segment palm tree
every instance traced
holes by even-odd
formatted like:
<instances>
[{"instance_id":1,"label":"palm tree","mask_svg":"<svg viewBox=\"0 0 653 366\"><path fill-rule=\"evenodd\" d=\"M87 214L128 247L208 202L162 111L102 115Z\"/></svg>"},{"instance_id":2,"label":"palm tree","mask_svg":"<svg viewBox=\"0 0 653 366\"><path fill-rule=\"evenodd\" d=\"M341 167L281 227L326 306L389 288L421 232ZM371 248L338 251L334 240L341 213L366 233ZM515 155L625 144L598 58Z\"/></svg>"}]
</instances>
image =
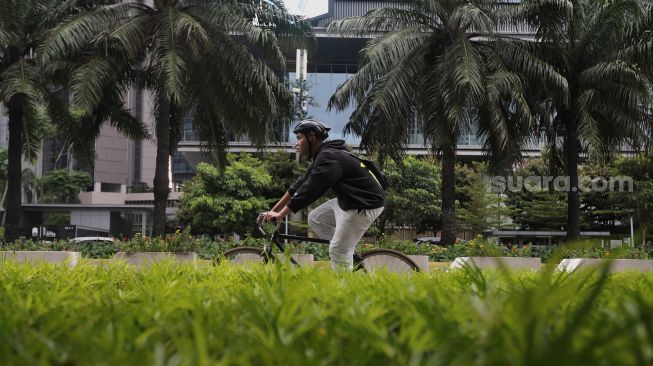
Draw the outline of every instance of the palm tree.
<instances>
[{"instance_id":1,"label":"palm tree","mask_svg":"<svg viewBox=\"0 0 653 366\"><path fill-rule=\"evenodd\" d=\"M636 64L645 71L649 78L653 78L653 32L650 31L653 29L653 1L649 0L640 0L644 12L644 16L638 18L633 20L633 26L629 28L626 36L628 43L622 54L627 59L636 60L640 61ZM646 110L646 117L651 118L651 110ZM650 144L651 139L644 142ZM650 146L645 147L650 148Z\"/></svg>"},{"instance_id":2,"label":"palm tree","mask_svg":"<svg viewBox=\"0 0 653 366\"><path fill-rule=\"evenodd\" d=\"M35 1L27 1L9 0L2 2L0 9L0 97L9 117L8 169L7 180L7 200L5 208L6 217L5 224L5 237L7 241L14 241L19 235L19 223L21 215L21 154L24 126L30 115L34 115L39 101L44 89L40 79L41 73L32 56L35 46L31 37L39 27L39 11Z\"/></svg>"},{"instance_id":3,"label":"palm tree","mask_svg":"<svg viewBox=\"0 0 653 366\"><path fill-rule=\"evenodd\" d=\"M0 4L0 97L9 116L8 174L7 179L7 200L5 210L5 240L10 243L19 237L19 224L21 216L21 170L22 155L33 160L38 152L44 129L50 120L54 121L57 129L62 133L66 133L79 151L94 141L81 132L89 130L88 123L91 119L104 121L110 115L123 131L130 131L134 137L143 135L137 123L126 115L121 101L117 101L113 91L107 94L102 91L98 92L98 102L90 108L105 112L94 116L82 112L76 118L70 113L68 103L57 95L56 81L62 82L61 77L66 74L64 64L56 63L43 65L36 57L38 47L49 35L49 31L63 20L108 2L108 1L74 0L69 1L3 0ZM129 124L122 127L122 121Z\"/></svg>"},{"instance_id":4,"label":"palm tree","mask_svg":"<svg viewBox=\"0 0 653 366\"><path fill-rule=\"evenodd\" d=\"M451 244L455 241L455 180L456 146L460 136L475 130L497 163L519 157L521 145L527 141L531 125L530 108L524 96L524 90L520 76L511 70L510 63L515 60L505 57L515 48L495 34L498 10L492 1L432 0L406 0L404 8L383 8L370 11L366 15L336 21L328 26L330 31L348 34L380 35L368 42L362 51L358 72L337 89L329 104L343 110L351 102L358 102L347 126L348 130L362 136L362 145L369 150L390 154L395 160L400 160L404 145L408 143L410 125L417 122L432 148L441 155L442 173L442 243ZM540 71L542 78L555 79L556 74L543 67ZM519 51L512 54L527 57L524 52Z\"/></svg>"},{"instance_id":5,"label":"palm tree","mask_svg":"<svg viewBox=\"0 0 653 366\"><path fill-rule=\"evenodd\" d=\"M216 157L223 162L226 145L225 127L231 127L237 131L245 131L260 145L271 135L275 122L290 114L292 97L267 64L269 60L282 68L284 61L277 36L281 34L299 37L309 33L306 23L287 13L281 0L258 1L252 0L154 0L152 5L125 3L109 6L75 18L55 30L39 54L46 61L79 52L90 43L112 55L111 60L121 59L131 65L142 65L142 86L148 88L154 95L154 109L157 150L154 184L154 235L163 234L165 229L165 208L168 195L168 173L169 157L178 141L182 117L192 109L195 117L195 126L207 149L217 153ZM96 91L109 87L116 81L116 70L121 68L120 64L107 61L99 54L76 73L77 84L73 88L75 99L79 105L93 105L97 103Z\"/></svg>"},{"instance_id":6,"label":"palm tree","mask_svg":"<svg viewBox=\"0 0 653 366\"><path fill-rule=\"evenodd\" d=\"M562 155L569 180L567 223L568 239L577 239L580 235L580 207L578 187L579 153L600 154L613 151L625 143L635 148L640 147L651 137L652 125L645 117L651 110L651 87L650 70L651 49L650 4L636 0L608 1L580 0L525 0L513 9L513 19L527 22L535 31L536 44L531 46L533 53L559 72L567 82L557 85L543 86L535 80L531 81L533 95L538 101L538 111L541 131L545 132L550 148Z\"/></svg>"}]
</instances>

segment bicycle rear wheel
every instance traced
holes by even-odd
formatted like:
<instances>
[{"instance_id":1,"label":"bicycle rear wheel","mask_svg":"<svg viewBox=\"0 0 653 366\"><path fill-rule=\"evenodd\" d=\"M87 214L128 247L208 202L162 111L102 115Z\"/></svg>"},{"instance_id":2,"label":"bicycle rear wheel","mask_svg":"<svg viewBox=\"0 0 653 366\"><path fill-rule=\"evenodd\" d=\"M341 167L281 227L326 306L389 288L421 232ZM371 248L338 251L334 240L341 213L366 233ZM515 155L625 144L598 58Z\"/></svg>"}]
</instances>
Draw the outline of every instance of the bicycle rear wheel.
<instances>
[{"instance_id":1,"label":"bicycle rear wheel","mask_svg":"<svg viewBox=\"0 0 653 366\"><path fill-rule=\"evenodd\" d=\"M371 272L378 269L382 269L391 272L403 273L408 272L420 272L420 269L418 265L408 257L400 252L389 249L374 249L360 254L361 260L359 269L363 269L367 272Z\"/></svg>"},{"instance_id":2,"label":"bicycle rear wheel","mask_svg":"<svg viewBox=\"0 0 653 366\"><path fill-rule=\"evenodd\" d=\"M224 252L221 258L223 260L227 260L235 264L254 263L267 263L268 259L264 252L261 248L249 247L237 247Z\"/></svg>"}]
</instances>

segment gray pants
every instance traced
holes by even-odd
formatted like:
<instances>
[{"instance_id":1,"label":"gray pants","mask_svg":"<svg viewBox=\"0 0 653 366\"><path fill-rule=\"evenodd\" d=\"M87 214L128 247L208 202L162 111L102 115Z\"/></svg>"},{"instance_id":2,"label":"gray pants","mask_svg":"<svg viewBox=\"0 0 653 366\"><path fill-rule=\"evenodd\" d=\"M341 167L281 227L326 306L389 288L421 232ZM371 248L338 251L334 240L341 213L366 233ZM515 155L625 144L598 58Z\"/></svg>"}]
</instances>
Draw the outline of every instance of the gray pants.
<instances>
[{"instance_id":1,"label":"gray pants","mask_svg":"<svg viewBox=\"0 0 653 366\"><path fill-rule=\"evenodd\" d=\"M338 204L337 199L331 199L310 212L308 216L308 222L310 227L317 236L322 239L330 240L329 253L333 269L343 268L351 271L353 267L353 253L358 242L377 217L382 213L383 207L374 209L362 210L354 209L346 211L341 209Z\"/></svg>"}]
</instances>

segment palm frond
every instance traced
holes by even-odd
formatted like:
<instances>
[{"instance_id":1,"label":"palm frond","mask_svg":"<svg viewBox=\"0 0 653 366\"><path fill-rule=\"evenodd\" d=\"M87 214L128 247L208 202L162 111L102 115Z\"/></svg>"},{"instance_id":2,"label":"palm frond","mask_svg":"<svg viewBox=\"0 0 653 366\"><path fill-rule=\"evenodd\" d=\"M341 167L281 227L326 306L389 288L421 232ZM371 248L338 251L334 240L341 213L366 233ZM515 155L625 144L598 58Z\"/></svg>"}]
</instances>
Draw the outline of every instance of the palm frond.
<instances>
[{"instance_id":1,"label":"palm frond","mask_svg":"<svg viewBox=\"0 0 653 366\"><path fill-rule=\"evenodd\" d=\"M370 92L371 98L370 107L378 115L380 119L387 121L395 121L407 128L406 119L415 108L418 102L414 91L419 89L420 73L425 71L424 57L427 52L426 46L415 49L396 66L389 71L378 80Z\"/></svg>"},{"instance_id":2,"label":"palm frond","mask_svg":"<svg viewBox=\"0 0 653 366\"><path fill-rule=\"evenodd\" d=\"M449 73L454 91L459 97L469 99L472 104L477 105L482 104L485 99L484 81L484 76L487 72L482 55L475 46L466 38L460 38L457 43L447 49L446 67L452 71Z\"/></svg>"},{"instance_id":3,"label":"palm frond","mask_svg":"<svg viewBox=\"0 0 653 366\"><path fill-rule=\"evenodd\" d=\"M547 41L553 41L557 43L566 43L568 35L567 21L574 16L574 12L576 8L574 0L525 0L505 10L505 14L517 22L524 21L533 27L536 33L536 39Z\"/></svg>"},{"instance_id":4,"label":"palm frond","mask_svg":"<svg viewBox=\"0 0 653 366\"><path fill-rule=\"evenodd\" d=\"M418 123L417 114L418 99L414 92L420 88L420 73L424 71L424 59L428 49L424 47L415 47L399 61L397 65L393 67L377 80L361 84L347 82L342 85L331 99L330 105L337 104L338 93L355 95L359 103L345 127L344 133L352 133L361 137L361 146L370 151L387 155L399 162L404 151L403 146L409 142L409 126L414 123Z\"/></svg>"},{"instance_id":5,"label":"palm frond","mask_svg":"<svg viewBox=\"0 0 653 366\"><path fill-rule=\"evenodd\" d=\"M209 34L203 25L194 17L188 12L179 12L174 27L174 33L184 36L185 34L185 43L190 46L188 48L192 51L194 56L196 56L211 42Z\"/></svg>"},{"instance_id":6,"label":"palm frond","mask_svg":"<svg viewBox=\"0 0 653 366\"><path fill-rule=\"evenodd\" d=\"M272 30L260 27L253 23L252 20L235 11L230 7L221 7L216 9L208 15L196 14L197 18L201 20L204 27L210 30L212 34L222 33L223 34L235 34L243 37L251 44L259 48L265 56L270 57L278 65L284 65L285 58L279 46L277 37ZM195 9L198 12L202 9Z\"/></svg>"},{"instance_id":7,"label":"palm frond","mask_svg":"<svg viewBox=\"0 0 653 366\"><path fill-rule=\"evenodd\" d=\"M378 8L370 11L363 16L342 19L331 22L327 27L327 31L339 34L350 35L368 36L376 33L393 31L399 29L410 27L416 27L432 31L436 29L440 26L439 22L425 14L420 12L408 9L384 8Z\"/></svg>"},{"instance_id":8,"label":"palm frond","mask_svg":"<svg viewBox=\"0 0 653 366\"><path fill-rule=\"evenodd\" d=\"M585 50L586 54L603 54L606 50L605 44L622 44L625 40L625 35L633 23L637 23L640 18L644 16L641 2L634 0L625 0L621 1L609 2L604 4L592 3L592 14L588 20L589 26L582 31L577 48Z\"/></svg>"},{"instance_id":9,"label":"palm frond","mask_svg":"<svg viewBox=\"0 0 653 366\"><path fill-rule=\"evenodd\" d=\"M261 146L275 136L275 126L278 121L290 121L292 97L288 89L264 62L255 58L246 47L228 36L223 36L207 50L206 55L193 67L198 71L192 82L198 87L194 88L196 104L200 119L197 123L210 123L210 126L198 126L200 135L213 140L206 142L206 149L225 149L217 146L223 142L221 135L213 130L218 124L236 135L246 133L254 143Z\"/></svg>"},{"instance_id":10,"label":"palm frond","mask_svg":"<svg viewBox=\"0 0 653 366\"><path fill-rule=\"evenodd\" d=\"M210 104L202 103L195 109L193 116L193 122L194 130L201 142L201 146L204 151L208 152L213 160L219 167L223 167L227 165L227 152L226 148L228 144L225 127L221 120L220 116L215 113L216 111L209 108Z\"/></svg>"},{"instance_id":11,"label":"palm frond","mask_svg":"<svg viewBox=\"0 0 653 366\"><path fill-rule=\"evenodd\" d=\"M488 94L487 102L484 106L485 111L479 112L479 118L477 138L485 143L485 150L492 156L491 165L499 167L508 165L521 158L521 147L533 138L532 112L530 106L524 97L525 93L521 80L517 74L504 70L491 74L488 78L487 94Z\"/></svg>"},{"instance_id":12,"label":"palm frond","mask_svg":"<svg viewBox=\"0 0 653 366\"><path fill-rule=\"evenodd\" d=\"M111 58L98 54L82 64L78 65L71 76L71 89L77 105L90 113L99 103L104 93L105 88L110 85L116 85L119 79L122 65L118 64Z\"/></svg>"},{"instance_id":13,"label":"palm frond","mask_svg":"<svg viewBox=\"0 0 653 366\"><path fill-rule=\"evenodd\" d=\"M130 60L135 61L143 58L143 54L147 49L146 45L147 37L152 16L147 10L140 14L134 15L123 23L114 27L105 33L95 41L96 46L101 50L103 46L107 47L107 42L111 40L117 42L125 52Z\"/></svg>"},{"instance_id":14,"label":"palm frond","mask_svg":"<svg viewBox=\"0 0 653 366\"><path fill-rule=\"evenodd\" d=\"M153 70L157 70L157 79L161 84L173 104L181 105L187 96L187 78L189 74L189 67L187 50L183 41L183 37L175 32L175 24L177 17L177 10L169 7L166 12L159 15L160 19L158 26L153 35L153 43L150 64Z\"/></svg>"},{"instance_id":15,"label":"palm frond","mask_svg":"<svg viewBox=\"0 0 653 366\"><path fill-rule=\"evenodd\" d=\"M582 87L593 88L601 87L603 85L610 84L623 85L638 91L642 95L646 96L649 92L649 83L642 71L634 65L621 60L613 60L615 61L601 62L597 63L586 69L578 76Z\"/></svg>"},{"instance_id":16,"label":"palm frond","mask_svg":"<svg viewBox=\"0 0 653 366\"><path fill-rule=\"evenodd\" d=\"M434 14L440 19L444 19L448 17L452 10L451 7L452 3L450 2L438 0L401 0L401 2L408 2L414 4L415 8L420 11Z\"/></svg>"},{"instance_id":17,"label":"palm frond","mask_svg":"<svg viewBox=\"0 0 653 366\"><path fill-rule=\"evenodd\" d=\"M8 67L0 73L0 79L2 82L0 85L0 98L7 102L12 96L22 94L31 100L39 100L42 83L40 69L24 58L20 58L18 61Z\"/></svg>"},{"instance_id":18,"label":"palm frond","mask_svg":"<svg viewBox=\"0 0 653 366\"><path fill-rule=\"evenodd\" d=\"M89 44L101 34L105 34L118 25L120 21L128 16L131 10L135 8L135 4L128 3L102 7L88 13L82 13L77 15L51 30L42 41L38 49L38 56L41 64L46 64L58 58L67 58L78 53L87 48Z\"/></svg>"},{"instance_id":19,"label":"palm frond","mask_svg":"<svg viewBox=\"0 0 653 366\"><path fill-rule=\"evenodd\" d=\"M493 34L496 27L496 21L493 14L488 9L484 9L471 2L457 6L449 16L447 26L456 32L466 32L471 31L486 34Z\"/></svg>"},{"instance_id":20,"label":"palm frond","mask_svg":"<svg viewBox=\"0 0 653 366\"><path fill-rule=\"evenodd\" d=\"M644 6L643 15L630 25L625 33L625 45L624 49L620 50L617 56L626 60L635 61L650 72L653 71L653 45L653 32L649 31L653 28L653 5L649 2Z\"/></svg>"},{"instance_id":21,"label":"palm frond","mask_svg":"<svg viewBox=\"0 0 653 366\"><path fill-rule=\"evenodd\" d=\"M599 132L600 132L599 122L594 117L592 113L587 109L587 105L584 103L578 106L577 114L575 117L578 121L578 130L579 136L586 150L589 150L594 156L598 150L599 151L605 147L602 144L602 138ZM593 99L594 94L592 90L587 90L582 97L582 99Z\"/></svg>"},{"instance_id":22,"label":"palm frond","mask_svg":"<svg viewBox=\"0 0 653 366\"><path fill-rule=\"evenodd\" d=\"M36 103L33 101L29 101L25 104L24 113L24 125L22 137L22 154L27 161L35 162L41 152L42 141L46 138L54 135L55 129L45 107L41 104Z\"/></svg>"},{"instance_id":23,"label":"palm frond","mask_svg":"<svg viewBox=\"0 0 653 366\"><path fill-rule=\"evenodd\" d=\"M497 40L495 45L496 53L501 56L504 61L511 68L524 75L531 80L536 80L544 85L556 95L556 99L560 100L564 103L568 103L569 96L568 83L567 79L553 66L549 64L537 56L537 49L533 49L534 46L524 42L514 41Z\"/></svg>"},{"instance_id":24,"label":"palm frond","mask_svg":"<svg viewBox=\"0 0 653 366\"><path fill-rule=\"evenodd\" d=\"M105 92L99 104L95 109L92 114L101 123L107 122L116 128L120 133L129 138L135 140L141 140L148 137L148 132L145 124L131 114L130 110L126 108L122 94L116 88L105 88Z\"/></svg>"},{"instance_id":25,"label":"palm frond","mask_svg":"<svg viewBox=\"0 0 653 366\"><path fill-rule=\"evenodd\" d=\"M67 99L57 94L50 93L45 95L45 103L48 110L48 114L55 122L56 134L65 137L65 143L71 147L71 152L79 161L92 162L95 157L94 150L95 141L100 132L100 126L94 123L93 119L88 117L84 118L83 112L77 112L74 108L70 108Z\"/></svg>"},{"instance_id":26,"label":"palm frond","mask_svg":"<svg viewBox=\"0 0 653 366\"><path fill-rule=\"evenodd\" d=\"M406 126L412 123L417 123L415 112L410 115L405 115L400 119L394 119L390 120L386 119L376 110L370 106L375 94L370 94L363 99L357 106L343 130L343 134L352 134L361 137L360 147L373 154L387 156L400 163L405 153L404 146L410 142L409 130Z\"/></svg>"},{"instance_id":27,"label":"palm frond","mask_svg":"<svg viewBox=\"0 0 653 366\"><path fill-rule=\"evenodd\" d=\"M339 87L331 98L328 105L328 109L335 107L341 110L354 101L355 97L368 90L370 86L378 80L379 76L386 73L401 62L408 55L416 49L423 47L429 41L430 35L421 33L417 28L408 28L392 32L371 41L365 46L361 52L361 66L356 74Z\"/></svg>"},{"instance_id":28,"label":"palm frond","mask_svg":"<svg viewBox=\"0 0 653 366\"><path fill-rule=\"evenodd\" d=\"M0 44L0 48L4 48L4 45L14 44L18 36L13 32L9 29L4 29L3 25L4 27L4 24L0 23ZM2 60L2 54L0 54L0 60Z\"/></svg>"}]
</instances>

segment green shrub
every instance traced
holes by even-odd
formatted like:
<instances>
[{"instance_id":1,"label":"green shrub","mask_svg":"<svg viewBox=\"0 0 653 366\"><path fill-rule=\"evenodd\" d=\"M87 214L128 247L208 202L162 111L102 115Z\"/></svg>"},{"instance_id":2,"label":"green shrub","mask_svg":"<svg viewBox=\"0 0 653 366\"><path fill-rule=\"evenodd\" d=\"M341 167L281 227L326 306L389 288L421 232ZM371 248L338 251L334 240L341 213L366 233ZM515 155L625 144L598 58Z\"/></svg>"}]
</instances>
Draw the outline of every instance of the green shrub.
<instances>
[{"instance_id":1,"label":"green shrub","mask_svg":"<svg viewBox=\"0 0 653 366\"><path fill-rule=\"evenodd\" d=\"M61 240L51 242L30 240L18 240L14 242L6 244L2 247L3 250L12 251L60 251L67 250L68 246L69 246L68 242Z\"/></svg>"},{"instance_id":2,"label":"green shrub","mask_svg":"<svg viewBox=\"0 0 653 366\"><path fill-rule=\"evenodd\" d=\"M83 258L100 259L108 259L112 258L118 250L118 244L110 242L100 241L95 242L79 243L73 243L68 245L67 250L81 252Z\"/></svg>"},{"instance_id":3,"label":"green shrub","mask_svg":"<svg viewBox=\"0 0 653 366\"><path fill-rule=\"evenodd\" d=\"M509 255L508 248L494 242L484 240L480 237L477 237L469 241L456 242L450 249L448 254L450 259L458 257L483 256L505 256Z\"/></svg>"},{"instance_id":4,"label":"green shrub","mask_svg":"<svg viewBox=\"0 0 653 366\"><path fill-rule=\"evenodd\" d=\"M412 255L430 255L433 253L432 249L436 247L429 244L418 244L411 241L399 240L388 238L386 236L382 236L375 244L363 243L357 247L360 252L368 251L377 248L383 248L396 250L400 252Z\"/></svg>"},{"instance_id":5,"label":"green shrub","mask_svg":"<svg viewBox=\"0 0 653 366\"><path fill-rule=\"evenodd\" d=\"M430 261L441 262L453 261L456 257L482 256L540 257L545 262L567 258L617 258L648 259L653 257L653 248L632 248L606 249L595 243L583 242L560 246L542 247L533 247L529 245L507 248L494 241L483 240L480 236L470 241L460 241L449 247L445 247L424 243L417 244L411 241L399 240L383 237L374 244L361 242L357 247L357 252L363 252L378 248L394 249L408 255L427 255ZM118 251L135 252L196 252L201 259L216 260L227 250L237 247L246 246L262 248L266 243L270 243L269 238L255 238L248 236L239 241L214 241L206 239L196 239L189 235L190 229L163 237L148 238L137 235L130 241L109 243L71 243L64 241L47 242L26 240L4 245L3 250L56 250L79 251L84 258L109 259ZM328 244L290 241L285 247L287 253L313 254L316 261L329 260Z\"/></svg>"},{"instance_id":6,"label":"green shrub","mask_svg":"<svg viewBox=\"0 0 653 366\"><path fill-rule=\"evenodd\" d=\"M243 267L226 264L194 268L169 261L138 269L124 265L94 266L82 264L73 269L60 265L32 265L7 262L0 265L0 363L4 365L48 364L63 365L153 365L157 364L202 365L315 365L319 364L350 365L645 365L653 363L653 274L630 273L607 276L603 273L556 274L550 271L506 273L468 270L398 275L380 272L372 275L306 268L252 265Z\"/></svg>"},{"instance_id":7,"label":"green shrub","mask_svg":"<svg viewBox=\"0 0 653 366\"><path fill-rule=\"evenodd\" d=\"M190 227L186 227L184 231L178 231L174 234L163 237L144 237L138 233L131 240L119 243L118 248L122 251L130 253L137 252L196 252L201 245L201 241L193 238L190 234Z\"/></svg>"}]
</instances>

